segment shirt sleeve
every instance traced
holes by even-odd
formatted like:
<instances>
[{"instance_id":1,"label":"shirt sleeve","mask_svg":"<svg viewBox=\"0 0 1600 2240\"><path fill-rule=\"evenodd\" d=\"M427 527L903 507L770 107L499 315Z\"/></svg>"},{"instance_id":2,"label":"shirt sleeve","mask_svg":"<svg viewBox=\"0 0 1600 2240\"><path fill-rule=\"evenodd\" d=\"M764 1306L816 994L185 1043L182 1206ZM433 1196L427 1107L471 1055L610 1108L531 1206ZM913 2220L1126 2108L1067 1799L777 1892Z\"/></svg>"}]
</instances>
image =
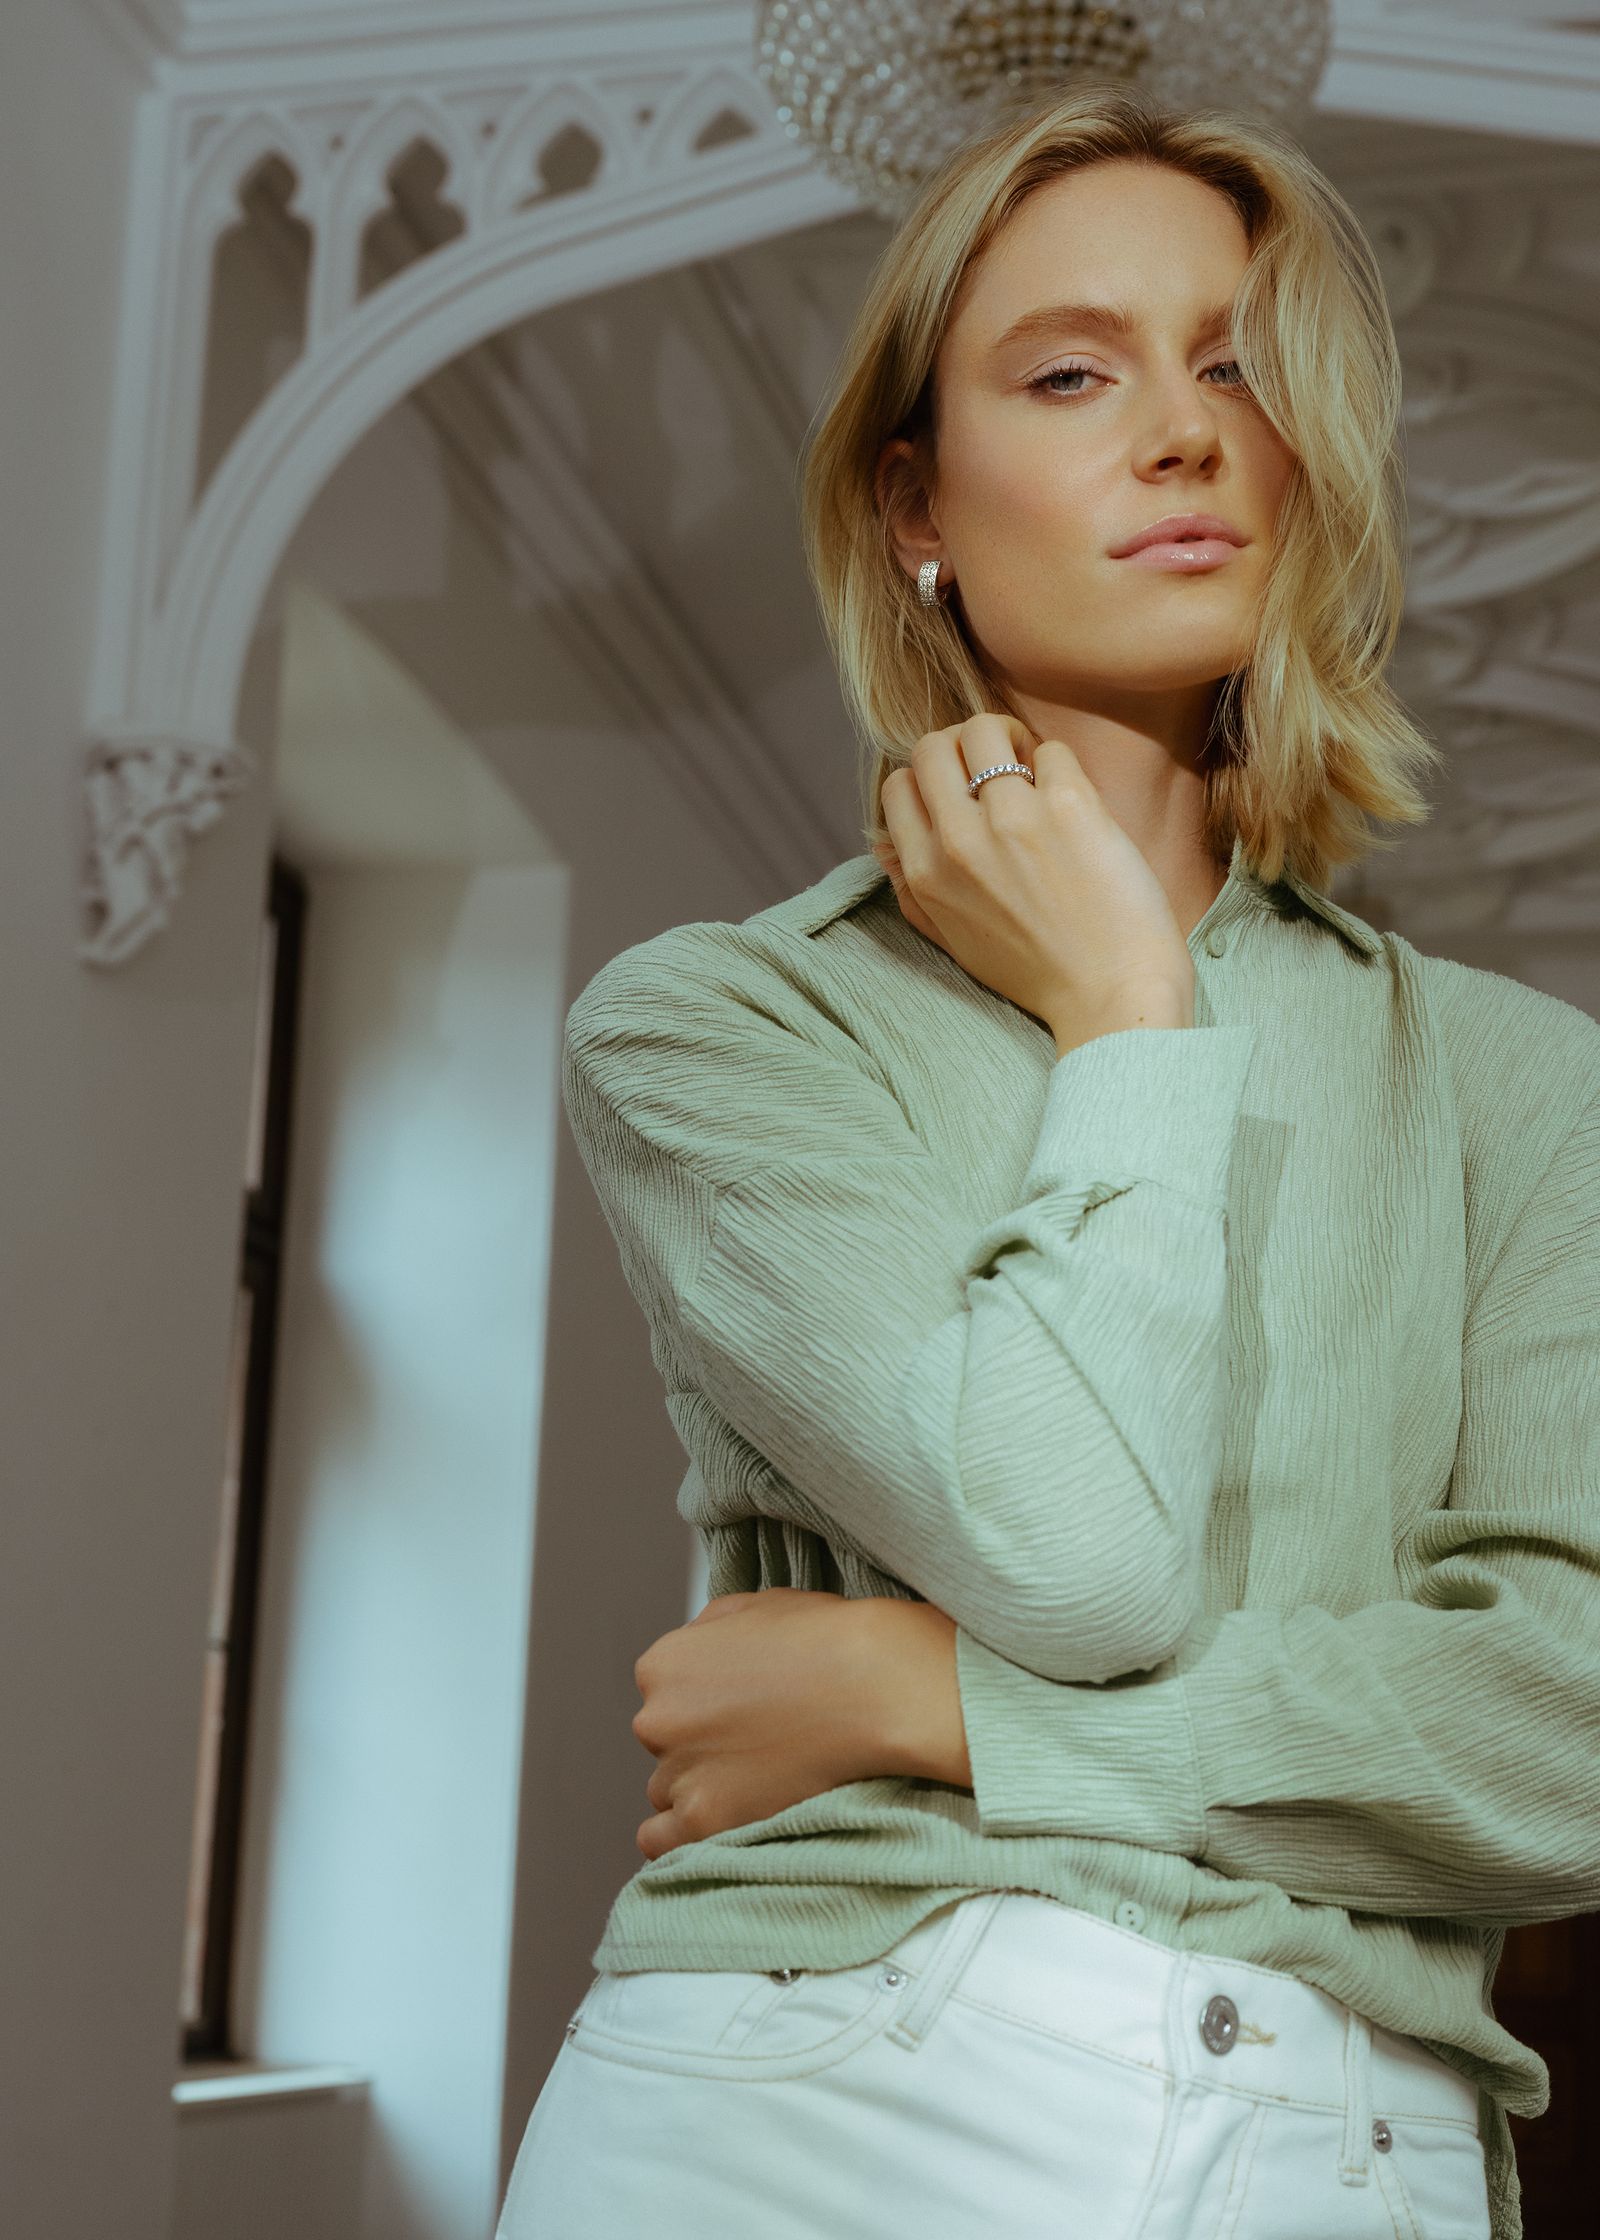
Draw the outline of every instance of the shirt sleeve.
<instances>
[{"instance_id":1,"label":"shirt sleeve","mask_svg":"<svg viewBox=\"0 0 1600 2240\"><path fill-rule=\"evenodd\" d=\"M1205 1517L1218 1475L1223 1419L1226 1171L1254 1028L1131 1029L1102 1035L1059 1058L1046 1078L1035 1142L1013 1207L974 1204L971 1178L919 1137L874 1058L787 972L712 950L687 926L621 953L586 986L567 1016L562 1099L629 1283L668 1359L770 1466L762 1504L850 1549L970 1627L974 1638L1056 1679L1098 1678L1161 1661L1196 1616ZM985 1096L979 1078L943 1093Z\"/></svg>"},{"instance_id":2,"label":"shirt sleeve","mask_svg":"<svg viewBox=\"0 0 1600 2240\"><path fill-rule=\"evenodd\" d=\"M1576 1123L1517 1218L1469 1312L1463 1352L1463 1419L1447 1500L1410 1529L1396 1552L1401 1595L1339 1616L1317 1605L1208 1614L1165 1668L1101 1687L1057 1684L958 1630L955 1655L980 1825L987 1833L1077 1832L1185 1853L1231 1877L1270 1880L1299 1898L1387 1914L1440 1916L1497 1929L1560 1919L1600 1907L1600 1105Z\"/></svg>"}]
</instances>

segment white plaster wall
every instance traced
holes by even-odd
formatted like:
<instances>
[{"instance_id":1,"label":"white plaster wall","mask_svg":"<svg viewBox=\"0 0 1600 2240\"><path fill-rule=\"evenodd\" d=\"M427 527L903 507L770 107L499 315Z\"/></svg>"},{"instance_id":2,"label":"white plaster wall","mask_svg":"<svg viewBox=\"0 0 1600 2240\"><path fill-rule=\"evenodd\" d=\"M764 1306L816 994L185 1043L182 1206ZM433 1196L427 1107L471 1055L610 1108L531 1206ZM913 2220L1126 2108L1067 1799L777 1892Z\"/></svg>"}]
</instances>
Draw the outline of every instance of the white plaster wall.
<instances>
[{"instance_id":1,"label":"white plaster wall","mask_svg":"<svg viewBox=\"0 0 1600 2240\"><path fill-rule=\"evenodd\" d=\"M262 2058L350 2061L373 2079L361 2234L377 2240L485 2240L498 2204L498 2147L560 1022L566 874L559 866L318 870L310 877L301 1054L264 1575L244 1911L255 1930L240 1953L240 2029Z\"/></svg>"},{"instance_id":2,"label":"white plaster wall","mask_svg":"<svg viewBox=\"0 0 1600 2240\"><path fill-rule=\"evenodd\" d=\"M639 1699L631 1668L644 1647L703 1601L703 1566L674 1502L687 1462L666 1414L645 1322L623 1281L616 1249L563 1118L555 1134L550 1282L532 1579L501 2134L503 2180L569 2014L590 1980L589 1960L614 1894L642 1862L633 1837L651 1810L644 1790L655 1763L630 1730ZM401 664L471 741L571 874L562 1015L577 990L615 950L684 919L741 916L774 898L709 840L658 736L616 709L542 598L451 502L445 450L409 405L382 421L330 479L293 541L268 606L275 617L290 576L313 582ZM338 2046L305 2046L308 2058L344 2059Z\"/></svg>"},{"instance_id":3,"label":"white plaster wall","mask_svg":"<svg viewBox=\"0 0 1600 2240\"><path fill-rule=\"evenodd\" d=\"M36 2240L173 2240L175 2205L197 2240L243 2240L217 2207L268 2138L287 2195L350 2163L268 2118L244 2135L207 2112L175 2113L179 1986L204 1649L222 1465L261 916L274 813L275 617L269 609L243 697L241 735L265 769L192 853L172 925L116 972L79 963L82 720L92 648L134 81L92 13L56 0L7 0L0 35L0 188L17 221L0 232L0 378L14 436L0 455L0 1002L0 1140L9 1158L0 1227L0 1795L0 2230ZM434 1993L447 1955L469 1967L473 2076L453 2116L487 2142L466 2164L392 2158L371 2197L449 2231L498 2149L502 2181L615 1889L633 1871L651 1761L630 1731L638 1650L685 1615L687 1534L672 1505L685 1461L666 1417L645 1331L574 1147L556 1128L543 1409L523 1421L539 1506L516 1619L528 1654L520 1694L511 1667L515 1560L497 1582L492 1656L455 1682L446 1709L491 1707L477 1766L477 1824L516 1844L500 1899L479 1888L454 1919L451 1859L374 1806L347 1824L339 1887L438 1911ZM393 647L533 812L571 878L564 983L551 1017L616 948L688 917L741 914L771 898L711 844L647 724L619 713L489 546L441 503L437 468L390 420L334 479L298 543L298 562L326 543L325 587ZM271 2044L318 2061L360 2054L343 2028L371 1955L309 2023L266 1998L249 2018ZM255 1888L270 1937L312 1901L270 1848ZM283 1671L280 1710L291 1745L332 1714ZM487 1514L490 1551L511 1547L502 1475ZM457 1585L487 1592L481 1551L466 1533ZM290 1832L305 1802L304 1766L280 1770ZM336 1633L323 1605L311 1634L312 1671ZM422 2108L418 2068L383 2117ZM181 2124L194 2144L179 2202L174 2147ZM295 1563L274 1574L296 1619ZM380 1674L389 1645L357 1634ZM529 1139L524 1186L549 1154ZM394 1731L430 1732L403 1706ZM366 1668L348 1685L378 1700Z\"/></svg>"},{"instance_id":4,"label":"white plaster wall","mask_svg":"<svg viewBox=\"0 0 1600 2240\"><path fill-rule=\"evenodd\" d=\"M331 1718L346 1763L368 1762L426 1776L432 1726L400 1697L363 1685L330 1709L319 1689L331 1633L301 1624L297 1602L343 1560L312 1537L275 1567L270 1541L246 1837L238 2046L262 2059L343 2063L372 2078L371 2108L347 2101L316 2133L294 2102L182 2109L178 2240L348 2240L339 2211L359 2162L363 2233L487 2233L525 2119L578 1995L611 1897L639 1861L633 1839L653 1762L631 1733L634 1657L703 1600L702 1566L673 1502L686 1463L663 1407L646 1331L556 1105L518 1144L521 1174L540 1174L553 1215L549 1278L553 1312L541 1360L530 1337L518 1367L541 1406L523 1490L538 1548L521 1581L522 1664L503 1629L485 1716L515 1731L514 1816L481 1822L466 1881L505 1888L510 1945L499 1950L493 2063L482 2033L490 1966L452 2013L452 1879L426 1876L402 1799L397 1824L384 1818L381 1770L364 1775L359 1812L310 1770ZM565 966L524 991L555 1038L571 995L614 948L687 916L744 912L761 899L698 830L647 729L619 721L531 594L453 507L441 455L421 418L405 407L382 423L339 470L300 529L271 592L243 695L253 736L281 724L268 765L275 835L293 861L354 863L473 849L525 849L571 862ZM403 2031L379 2030L387 1996L364 1999L378 1956L365 1950L332 1987L309 1960L360 1894L376 1928L402 1920L413 1968ZM417 781L424 692L464 752L481 753L470 819ZM290 1281L284 1353L337 1371L337 1352L311 1328L323 1305ZM300 1458L313 1480L336 1408L307 1401L288 1368L281 1422L304 1415ZM321 1496L274 1472L273 1520ZM362 1034L363 1004L341 1003L326 1048ZM336 1847L338 1888L323 1887L307 1865L323 1841ZM371 1425L378 1473L392 1423L378 1391ZM433 2096L430 2062L444 2056L464 2088ZM485 1954L500 1934L491 1909L474 1926ZM391 1192L386 1210L402 1245L405 1204ZM271 691L288 630L291 657L281 695ZM399 1511L369 1520L383 1545ZM301 1123L313 1143L331 1126L325 1116ZM308 945L308 986L327 962Z\"/></svg>"},{"instance_id":5,"label":"white plaster wall","mask_svg":"<svg viewBox=\"0 0 1600 2240\"><path fill-rule=\"evenodd\" d=\"M268 805L259 788L197 858L180 924L118 974L99 974L78 962L82 715L90 659L135 83L120 50L85 10L56 0L6 0L0 43L0 386L8 427L0 458L0 1138L0 1707L0 2230L30 2240L169 2240L184 1895L199 1729L199 1690L221 1462Z\"/></svg>"},{"instance_id":6,"label":"white plaster wall","mask_svg":"<svg viewBox=\"0 0 1600 2240\"><path fill-rule=\"evenodd\" d=\"M253 2099L228 2099L183 2106L177 2111L178 2144L172 2240L350 2240L358 2230L370 2122L366 2085L353 2083L342 2088L299 2092L278 2091Z\"/></svg>"}]
</instances>

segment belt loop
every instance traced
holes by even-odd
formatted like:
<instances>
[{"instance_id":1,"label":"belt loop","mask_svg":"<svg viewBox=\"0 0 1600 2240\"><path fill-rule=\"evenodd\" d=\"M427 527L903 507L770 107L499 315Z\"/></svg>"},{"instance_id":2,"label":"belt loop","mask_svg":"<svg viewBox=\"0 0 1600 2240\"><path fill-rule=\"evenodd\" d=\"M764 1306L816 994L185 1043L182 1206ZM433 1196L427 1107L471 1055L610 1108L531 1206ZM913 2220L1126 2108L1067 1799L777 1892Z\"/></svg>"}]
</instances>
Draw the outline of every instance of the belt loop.
<instances>
[{"instance_id":1,"label":"belt loop","mask_svg":"<svg viewBox=\"0 0 1600 2240\"><path fill-rule=\"evenodd\" d=\"M886 2035L911 2048L919 2046L923 2034L1008 1892L1002 1888L955 1901L950 1921L908 2003L889 2026Z\"/></svg>"},{"instance_id":2,"label":"belt loop","mask_svg":"<svg viewBox=\"0 0 1600 2240\"><path fill-rule=\"evenodd\" d=\"M1351 2186L1370 2183L1372 2144L1372 2025L1366 2017L1347 2007L1344 2043L1345 2113L1339 2172L1341 2182Z\"/></svg>"}]
</instances>

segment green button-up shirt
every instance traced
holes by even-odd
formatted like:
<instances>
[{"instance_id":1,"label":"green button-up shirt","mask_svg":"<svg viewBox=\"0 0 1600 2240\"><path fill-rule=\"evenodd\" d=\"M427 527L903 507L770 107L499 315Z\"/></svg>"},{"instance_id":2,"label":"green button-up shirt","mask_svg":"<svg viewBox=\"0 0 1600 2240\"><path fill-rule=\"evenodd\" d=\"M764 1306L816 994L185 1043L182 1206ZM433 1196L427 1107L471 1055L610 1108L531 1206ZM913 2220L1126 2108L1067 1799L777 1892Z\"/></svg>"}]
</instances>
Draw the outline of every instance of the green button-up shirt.
<instances>
[{"instance_id":1,"label":"green button-up shirt","mask_svg":"<svg viewBox=\"0 0 1600 2240\"><path fill-rule=\"evenodd\" d=\"M871 853L744 921L683 924L619 953L584 986L566 1019L563 1101L649 1333L689 1468L677 1504L706 1540L713 1595L773 1585L929 1599L952 1616L974 1787L892 1776L854 1782L644 1864L616 1896L595 1969L833 1967L870 1960L953 1896L1003 1886L1041 1892L1187 1950L1288 1970L1445 2059L1478 2084L1496 2240L1521 2233L1507 2115L1545 2110L1548 2069L1492 2015L1489 1992L1506 1928L1600 1908L1600 1026L1582 1010L1502 976L1422 953L1296 880L1260 881L1235 848L1226 883L1187 939L1197 978L1194 1027L1114 1031L1058 1057L1052 1033L909 926Z\"/></svg>"}]
</instances>

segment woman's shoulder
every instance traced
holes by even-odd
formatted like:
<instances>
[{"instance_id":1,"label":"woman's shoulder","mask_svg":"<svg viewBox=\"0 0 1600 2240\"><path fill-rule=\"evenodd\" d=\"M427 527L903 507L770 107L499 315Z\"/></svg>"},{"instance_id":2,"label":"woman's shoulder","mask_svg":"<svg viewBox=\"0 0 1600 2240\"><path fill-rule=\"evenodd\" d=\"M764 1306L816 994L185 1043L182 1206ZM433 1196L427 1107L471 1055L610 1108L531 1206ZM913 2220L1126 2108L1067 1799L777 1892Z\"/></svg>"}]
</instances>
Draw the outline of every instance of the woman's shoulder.
<instances>
[{"instance_id":1,"label":"woman's shoulder","mask_svg":"<svg viewBox=\"0 0 1600 2240\"><path fill-rule=\"evenodd\" d=\"M561 1055L562 1099L593 1175L607 1174L612 1190L626 1190L662 1152L716 1188L769 1168L780 1158L922 1157L894 1086L898 1052L915 1045L926 1016L911 999L926 968L905 946L922 940L901 919L890 882L870 856L838 865L811 886L738 920L696 920L675 925L618 951L590 977L568 1009ZM873 900L881 886L888 914Z\"/></svg>"},{"instance_id":2,"label":"woman's shoulder","mask_svg":"<svg viewBox=\"0 0 1600 2240\"><path fill-rule=\"evenodd\" d=\"M1576 1004L1490 968L1410 950L1411 964L1425 992L1449 1064L1458 1118L1469 1207L1514 1209L1524 1202L1562 1146L1587 1115L1600 1115L1600 1022Z\"/></svg>"},{"instance_id":3,"label":"woman's shoulder","mask_svg":"<svg viewBox=\"0 0 1600 2240\"><path fill-rule=\"evenodd\" d=\"M1587 1102L1600 1095L1600 1021L1579 1005L1497 970L1414 950L1409 953L1459 1068L1486 1084L1510 1086L1528 1073L1542 1074L1547 1090L1558 1093L1564 1083L1574 1098Z\"/></svg>"},{"instance_id":4,"label":"woman's shoulder","mask_svg":"<svg viewBox=\"0 0 1600 2240\"><path fill-rule=\"evenodd\" d=\"M813 939L877 894L880 888L892 896L892 886L887 872L872 852L864 852L844 859L806 888L755 913L743 922L748 928L769 926L780 932Z\"/></svg>"},{"instance_id":5,"label":"woman's shoulder","mask_svg":"<svg viewBox=\"0 0 1600 2240\"><path fill-rule=\"evenodd\" d=\"M894 894L887 873L873 854L866 852L844 859L806 887L738 920L694 920L675 925L615 952L583 985L568 1010L567 1035L580 1038L620 1013L663 1002L770 1002L787 991L793 999L825 1000L839 957L838 942L827 937L844 919Z\"/></svg>"}]
</instances>

